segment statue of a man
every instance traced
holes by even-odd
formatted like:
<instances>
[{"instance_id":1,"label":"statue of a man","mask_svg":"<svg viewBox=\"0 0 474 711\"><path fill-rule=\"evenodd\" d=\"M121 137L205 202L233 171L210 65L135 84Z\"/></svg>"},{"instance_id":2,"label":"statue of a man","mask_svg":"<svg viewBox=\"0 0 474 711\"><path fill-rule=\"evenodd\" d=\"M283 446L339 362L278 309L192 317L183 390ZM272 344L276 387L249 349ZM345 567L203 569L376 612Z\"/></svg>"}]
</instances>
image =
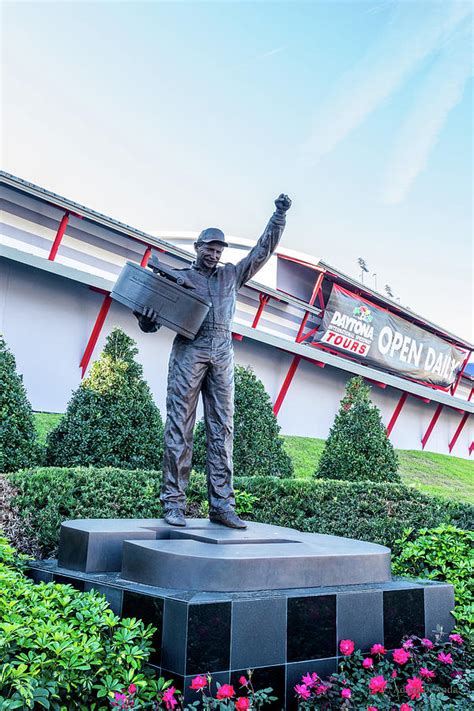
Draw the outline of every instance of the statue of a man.
<instances>
[{"instance_id":1,"label":"statue of a man","mask_svg":"<svg viewBox=\"0 0 474 711\"><path fill-rule=\"evenodd\" d=\"M190 267L182 270L186 286L194 288L196 294L206 298L212 305L195 339L191 340L178 334L174 340L169 363L167 399L167 417L164 434L163 482L161 497L166 523L175 526L185 526L185 494L191 469L192 459L193 434L199 393L202 393L207 441L206 469L210 520L232 528L245 529L246 525L235 512L235 501L232 481L233 463L234 360L231 327L236 305L236 296L239 288L254 276L274 252L284 230L287 209L292 205L288 196L281 194L275 201L276 209L258 242L244 258L236 264L218 265L226 243L224 233L216 228L205 229L194 244L197 259ZM144 332L153 332L159 329L158 318L153 309L146 309L138 318L140 327Z\"/></svg>"}]
</instances>

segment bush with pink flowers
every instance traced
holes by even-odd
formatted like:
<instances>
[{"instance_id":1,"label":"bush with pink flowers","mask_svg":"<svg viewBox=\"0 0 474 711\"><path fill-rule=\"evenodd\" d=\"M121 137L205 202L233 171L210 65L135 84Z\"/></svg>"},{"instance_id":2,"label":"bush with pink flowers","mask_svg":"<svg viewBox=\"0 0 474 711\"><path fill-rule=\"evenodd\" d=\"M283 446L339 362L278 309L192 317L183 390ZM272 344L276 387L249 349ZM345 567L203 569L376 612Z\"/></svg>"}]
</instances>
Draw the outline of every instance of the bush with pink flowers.
<instances>
[{"instance_id":1,"label":"bush with pink flowers","mask_svg":"<svg viewBox=\"0 0 474 711\"><path fill-rule=\"evenodd\" d=\"M202 709L208 711L256 711L268 703L278 700L272 695L272 688L267 688L255 691L252 681L252 671L248 670L247 677L243 676L239 677L239 687L237 691L232 684L216 684L216 690L215 698L212 692L212 675L198 675L192 681L190 687L199 696L185 708L188 709Z\"/></svg>"},{"instance_id":2,"label":"bush with pink flowers","mask_svg":"<svg viewBox=\"0 0 474 711\"><path fill-rule=\"evenodd\" d=\"M341 661L337 672L324 681L316 673L308 671L294 688L300 711L351 709L359 711L411 711L417 709L430 711L474 708L474 671L472 662L464 640L459 634L451 634L447 640L434 642L429 639L414 637L404 638L400 647L389 654L381 643L373 644L369 654L364 655L360 650L354 651L354 643L350 640L340 640Z\"/></svg>"}]
</instances>

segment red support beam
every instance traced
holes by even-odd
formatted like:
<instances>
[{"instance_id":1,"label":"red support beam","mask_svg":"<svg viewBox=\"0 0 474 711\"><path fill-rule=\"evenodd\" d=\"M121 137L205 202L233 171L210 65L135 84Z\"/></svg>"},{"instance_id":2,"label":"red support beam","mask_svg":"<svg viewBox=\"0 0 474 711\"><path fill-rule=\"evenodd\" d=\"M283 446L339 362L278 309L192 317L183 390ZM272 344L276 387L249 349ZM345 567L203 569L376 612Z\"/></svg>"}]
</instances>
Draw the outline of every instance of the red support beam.
<instances>
[{"instance_id":1,"label":"red support beam","mask_svg":"<svg viewBox=\"0 0 474 711\"><path fill-rule=\"evenodd\" d=\"M47 260L54 261L60 245L64 234L68 224L70 214L69 211L66 211L62 218L55 238L49 255Z\"/></svg>"},{"instance_id":2,"label":"red support beam","mask_svg":"<svg viewBox=\"0 0 474 711\"><path fill-rule=\"evenodd\" d=\"M265 306L268 302L271 297L267 294L259 293L259 299L260 303L256 313L252 324L252 328L256 328L263 312Z\"/></svg>"},{"instance_id":3,"label":"red support beam","mask_svg":"<svg viewBox=\"0 0 474 711\"><path fill-rule=\"evenodd\" d=\"M451 387L451 395L454 395L456 391L461 379L465 369L469 361L469 359L472 353L472 351L468 351L465 360L461 369L454 384Z\"/></svg>"},{"instance_id":4,"label":"red support beam","mask_svg":"<svg viewBox=\"0 0 474 711\"><path fill-rule=\"evenodd\" d=\"M474 441L472 441L469 447L469 456L471 455L474 450Z\"/></svg>"},{"instance_id":5,"label":"red support beam","mask_svg":"<svg viewBox=\"0 0 474 711\"><path fill-rule=\"evenodd\" d=\"M277 415L279 411L287 393L297 369L302 356L296 355L294 357L282 386L279 393L274 405L273 410L274 414Z\"/></svg>"},{"instance_id":6,"label":"red support beam","mask_svg":"<svg viewBox=\"0 0 474 711\"><path fill-rule=\"evenodd\" d=\"M232 331L232 336L233 340L240 341L244 340L243 339L243 335L233 332Z\"/></svg>"},{"instance_id":7,"label":"red support beam","mask_svg":"<svg viewBox=\"0 0 474 711\"><path fill-rule=\"evenodd\" d=\"M460 422L448 446L449 448L449 452L451 453L468 419L470 413L465 412L462 417Z\"/></svg>"},{"instance_id":8,"label":"red support beam","mask_svg":"<svg viewBox=\"0 0 474 711\"><path fill-rule=\"evenodd\" d=\"M312 294L308 304L312 307L320 291L325 272L320 272L314 286ZM298 343L304 340L303 335L304 330L307 322L310 315L310 311L305 311L305 313L299 328L299 330L295 340Z\"/></svg>"},{"instance_id":9,"label":"red support beam","mask_svg":"<svg viewBox=\"0 0 474 711\"><path fill-rule=\"evenodd\" d=\"M387 436L391 436L390 435L397 420L405 403L409 393L403 392L396 407L392 416L387 426Z\"/></svg>"},{"instance_id":10,"label":"red support beam","mask_svg":"<svg viewBox=\"0 0 474 711\"><path fill-rule=\"evenodd\" d=\"M443 409L443 405L439 403L436 409L431 420L425 433L421 440L422 449L424 449L438 420L440 416Z\"/></svg>"},{"instance_id":11,"label":"red support beam","mask_svg":"<svg viewBox=\"0 0 474 711\"><path fill-rule=\"evenodd\" d=\"M146 267L151 256L152 250L153 249L149 246L148 246L142 258L140 265L142 267Z\"/></svg>"},{"instance_id":12,"label":"red support beam","mask_svg":"<svg viewBox=\"0 0 474 711\"><path fill-rule=\"evenodd\" d=\"M81 378L83 378L87 369L91 357L108 313L112 300L109 294L107 294L104 299L91 334L79 366L82 370Z\"/></svg>"}]
</instances>

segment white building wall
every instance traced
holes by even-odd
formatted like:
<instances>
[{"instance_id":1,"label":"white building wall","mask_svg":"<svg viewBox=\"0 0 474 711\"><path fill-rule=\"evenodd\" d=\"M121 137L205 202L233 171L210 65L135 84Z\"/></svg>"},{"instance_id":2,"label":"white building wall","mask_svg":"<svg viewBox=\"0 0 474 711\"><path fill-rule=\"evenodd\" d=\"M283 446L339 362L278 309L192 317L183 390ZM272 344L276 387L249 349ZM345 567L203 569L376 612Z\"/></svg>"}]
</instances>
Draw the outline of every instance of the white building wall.
<instances>
[{"instance_id":1,"label":"white building wall","mask_svg":"<svg viewBox=\"0 0 474 711\"><path fill-rule=\"evenodd\" d=\"M18 371L23 374L25 386L34 409L55 412L63 412L73 390L79 386L81 372L79 364L104 297L86 286L6 259L0 259L0 329L17 360ZM323 368L302 359L280 410L278 418L284 434L326 438L350 375L329 366ZM167 364L174 333L164 328L156 334L142 334L131 311L113 301L93 356L97 357L103 347L107 336L114 326L119 326L138 342L139 360L143 365L145 377L164 416L165 410ZM292 355L249 339L234 342L237 363L251 366L263 382L273 402L277 396L292 360ZM420 441L437 406L409 396L392 432L391 439L396 448L421 449ZM462 417L460 412L444 407L427 446L427 450L447 454L449 443ZM383 420L387 425L402 393L390 387L382 389L373 385L372 398L382 412ZM470 416L451 454L468 458L468 448L474 437L474 417Z\"/></svg>"}]
</instances>

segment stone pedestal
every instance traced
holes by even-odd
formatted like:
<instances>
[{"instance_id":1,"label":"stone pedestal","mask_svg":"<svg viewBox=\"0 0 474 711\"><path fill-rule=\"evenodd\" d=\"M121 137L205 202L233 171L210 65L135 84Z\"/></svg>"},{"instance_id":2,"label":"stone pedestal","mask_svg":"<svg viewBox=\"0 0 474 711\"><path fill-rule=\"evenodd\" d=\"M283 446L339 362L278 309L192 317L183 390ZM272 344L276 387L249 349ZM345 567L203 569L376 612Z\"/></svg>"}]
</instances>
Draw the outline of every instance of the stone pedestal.
<instances>
[{"instance_id":1,"label":"stone pedestal","mask_svg":"<svg viewBox=\"0 0 474 711\"><path fill-rule=\"evenodd\" d=\"M90 521L64 523L59 561L32 562L29 574L36 580L56 580L86 591L94 589L104 594L117 615L138 617L157 626L151 663L184 690L186 703L197 698L188 686L195 675L211 672L216 682L238 685L238 678L252 667L256 689L271 686L278 698L275 709L295 707L293 687L308 670L325 677L337 668L340 639L351 639L366 652L374 642L382 642L387 649L395 648L406 633L432 638L438 624L448 633L452 628L453 588L447 584L389 579L389 550L373 544L255 524L243 532L231 531L205 521L193 521L188 529L177 531L159 521L122 522ZM174 582L172 557L188 583L180 588L162 584ZM239 585L235 570L241 571L239 590L221 590L224 584ZM284 580L295 583L270 590L270 583ZM272 565L261 564L262 550L272 559ZM254 590L255 580L266 581L266 588ZM166 576L160 578L156 568L163 563ZM372 562L374 581L360 579L368 576ZM350 584L340 584L347 572ZM253 574L245 574L246 560ZM207 579L203 559L209 562ZM143 526L148 535L140 537ZM143 583L147 576L154 584ZM285 573L285 564L293 574Z\"/></svg>"}]
</instances>

